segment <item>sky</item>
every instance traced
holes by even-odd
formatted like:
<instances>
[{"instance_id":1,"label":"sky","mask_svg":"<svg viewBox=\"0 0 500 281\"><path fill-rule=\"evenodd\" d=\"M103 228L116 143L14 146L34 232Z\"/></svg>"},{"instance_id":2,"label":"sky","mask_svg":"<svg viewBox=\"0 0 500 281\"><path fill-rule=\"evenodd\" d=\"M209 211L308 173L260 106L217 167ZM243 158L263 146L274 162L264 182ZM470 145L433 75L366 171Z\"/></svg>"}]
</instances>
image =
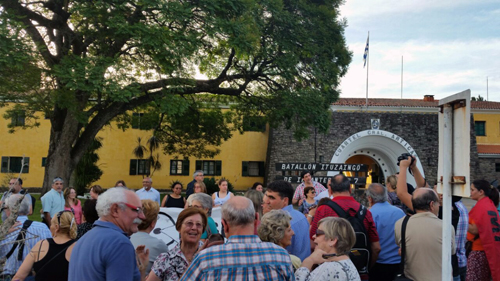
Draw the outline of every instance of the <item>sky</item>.
<instances>
[{"instance_id":1,"label":"sky","mask_svg":"<svg viewBox=\"0 0 500 281\"><path fill-rule=\"evenodd\" d=\"M423 99L424 95L433 95L438 100L467 89L471 89L471 96L481 96L490 101L500 102L500 0L450 0L345 0L345 4L341 8L341 16L348 20L345 35L348 48L353 54L348 73L343 77L340 87L341 92L340 97L352 98L357 97L362 98L366 97L367 68L363 66L363 58L368 32L370 32L368 71L368 98L401 98L401 69L403 57L403 98L414 99Z\"/></svg>"}]
</instances>

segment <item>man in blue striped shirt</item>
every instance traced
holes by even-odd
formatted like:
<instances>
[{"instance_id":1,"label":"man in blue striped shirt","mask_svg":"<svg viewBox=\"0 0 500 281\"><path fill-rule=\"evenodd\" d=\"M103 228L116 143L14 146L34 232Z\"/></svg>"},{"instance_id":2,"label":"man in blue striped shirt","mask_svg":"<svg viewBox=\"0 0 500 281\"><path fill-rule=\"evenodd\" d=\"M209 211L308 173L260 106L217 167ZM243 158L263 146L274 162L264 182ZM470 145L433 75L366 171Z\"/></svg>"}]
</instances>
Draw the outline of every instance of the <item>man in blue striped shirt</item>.
<instances>
[{"instance_id":1,"label":"man in blue striped shirt","mask_svg":"<svg viewBox=\"0 0 500 281\"><path fill-rule=\"evenodd\" d=\"M257 223L255 210L251 201L247 198L239 196L235 196L227 201L222 207L222 223L228 239L226 243L222 245L213 246L202 251L195 258L186 271L180 280L285 280L294 280L294 275L293 269L289 255L286 250L272 243L262 242L254 233Z\"/></svg>"},{"instance_id":2,"label":"man in blue striped shirt","mask_svg":"<svg viewBox=\"0 0 500 281\"><path fill-rule=\"evenodd\" d=\"M21 223L18 229L7 235L5 239L0 242L0 257L4 257L10 253L10 254L3 269L3 275L14 275L17 271L26 257L30 252L33 247L38 241L52 237L49 229L44 223L33 221L26 230L25 238L19 243L15 247L14 251L10 252L13 248L21 230L21 226L28 220L27 216L30 211L31 199L26 196L20 203L17 221ZM21 194L13 194L6 199L5 211L7 216L10 216L10 209L14 208L17 202L23 195Z\"/></svg>"}]
</instances>

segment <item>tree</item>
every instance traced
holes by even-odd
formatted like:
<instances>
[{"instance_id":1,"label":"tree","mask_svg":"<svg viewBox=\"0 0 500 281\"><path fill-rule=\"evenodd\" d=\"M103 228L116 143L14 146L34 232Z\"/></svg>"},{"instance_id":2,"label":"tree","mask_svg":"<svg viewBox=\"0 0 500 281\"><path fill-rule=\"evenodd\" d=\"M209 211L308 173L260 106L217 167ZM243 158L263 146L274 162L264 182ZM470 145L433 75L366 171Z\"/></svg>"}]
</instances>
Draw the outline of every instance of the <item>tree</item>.
<instances>
[{"instance_id":1,"label":"tree","mask_svg":"<svg viewBox=\"0 0 500 281\"><path fill-rule=\"evenodd\" d=\"M147 148L142 144L142 140L139 136L137 139L137 146L133 150L133 155L139 159L143 159L146 153L150 152L146 162L147 169L145 169L145 173L143 173L143 177L145 176L152 177L156 170L161 170L162 164L159 159L160 159L160 154L156 152L159 148L160 144L157 138L154 135L147 139Z\"/></svg>"},{"instance_id":2,"label":"tree","mask_svg":"<svg viewBox=\"0 0 500 281\"><path fill-rule=\"evenodd\" d=\"M219 152L212 148L231 136L233 130L240 128L245 116L265 116L265 120L273 126L283 124L294 131L294 136L300 140L307 136L307 128L312 125L325 132L330 122L329 105L338 98L338 86L351 60L351 52L347 49L344 36L345 20L338 17L341 0L194 0L178 1L52 0L32 1L0 0L0 81L6 82L0 86L2 102L17 102L25 111L25 127L38 125L36 112L44 112L51 122L51 132L42 192L49 190L51 178L61 176L68 182L73 171L101 128L116 120L126 129L131 112L155 112L159 117L157 138L164 144L164 152L186 156L213 155ZM231 106L229 111L221 111L221 105ZM205 77L199 78L197 71Z\"/></svg>"},{"instance_id":3,"label":"tree","mask_svg":"<svg viewBox=\"0 0 500 281\"><path fill-rule=\"evenodd\" d=\"M485 101L484 97L483 97L480 95L478 95L477 99L476 97L472 97L471 100L474 101Z\"/></svg>"},{"instance_id":4,"label":"tree","mask_svg":"<svg viewBox=\"0 0 500 281\"><path fill-rule=\"evenodd\" d=\"M73 184L76 189L77 194L83 195L88 187L94 182L100 179L103 173L97 164L98 159L99 161L99 156L97 152L102 146L102 138L96 137L88 149L84 154L78 163L76 167L72 176Z\"/></svg>"}]
</instances>

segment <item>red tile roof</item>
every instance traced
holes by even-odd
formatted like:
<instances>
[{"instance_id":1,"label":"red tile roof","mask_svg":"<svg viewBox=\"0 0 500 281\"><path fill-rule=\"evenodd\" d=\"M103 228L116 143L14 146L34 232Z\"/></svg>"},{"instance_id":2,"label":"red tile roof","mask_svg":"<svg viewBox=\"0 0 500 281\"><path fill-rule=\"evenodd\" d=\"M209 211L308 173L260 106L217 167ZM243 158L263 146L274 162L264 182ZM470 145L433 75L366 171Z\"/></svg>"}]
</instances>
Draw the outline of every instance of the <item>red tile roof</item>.
<instances>
[{"instance_id":1,"label":"red tile roof","mask_svg":"<svg viewBox=\"0 0 500 281\"><path fill-rule=\"evenodd\" d=\"M479 145L478 143L477 148L478 153L483 154L500 154L500 145Z\"/></svg>"},{"instance_id":2,"label":"red tile roof","mask_svg":"<svg viewBox=\"0 0 500 281\"><path fill-rule=\"evenodd\" d=\"M439 100L429 101L425 101L422 99L398 99L376 98L368 98L368 106L375 106L398 107L428 107L426 108L438 107ZM366 106L366 98L339 98L337 102L333 103L333 105L342 106ZM471 108L476 109L500 109L500 102L478 101L471 101Z\"/></svg>"}]
</instances>

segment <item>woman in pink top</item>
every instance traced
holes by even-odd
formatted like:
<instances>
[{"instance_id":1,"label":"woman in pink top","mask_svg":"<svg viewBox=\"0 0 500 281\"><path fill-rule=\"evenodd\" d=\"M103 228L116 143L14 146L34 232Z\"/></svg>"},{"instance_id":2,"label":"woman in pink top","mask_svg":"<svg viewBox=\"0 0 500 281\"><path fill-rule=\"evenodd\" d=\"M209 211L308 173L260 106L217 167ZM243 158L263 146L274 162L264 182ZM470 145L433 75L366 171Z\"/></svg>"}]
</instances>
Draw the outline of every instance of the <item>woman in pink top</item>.
<instances>
[{"instance_id":1,"label":"woman in pink top","mask_svg":"<svg viewBox=\"0 0 500 281\"><path fill-rule=\"evenodd\" d=\"M67 210L72 211L74 214L77 225L80 225L82 222L82 208L81 203L76 197L76 191L72 186L64 190L65 208L63 209Z\"/></svg>"}]
</instances>

